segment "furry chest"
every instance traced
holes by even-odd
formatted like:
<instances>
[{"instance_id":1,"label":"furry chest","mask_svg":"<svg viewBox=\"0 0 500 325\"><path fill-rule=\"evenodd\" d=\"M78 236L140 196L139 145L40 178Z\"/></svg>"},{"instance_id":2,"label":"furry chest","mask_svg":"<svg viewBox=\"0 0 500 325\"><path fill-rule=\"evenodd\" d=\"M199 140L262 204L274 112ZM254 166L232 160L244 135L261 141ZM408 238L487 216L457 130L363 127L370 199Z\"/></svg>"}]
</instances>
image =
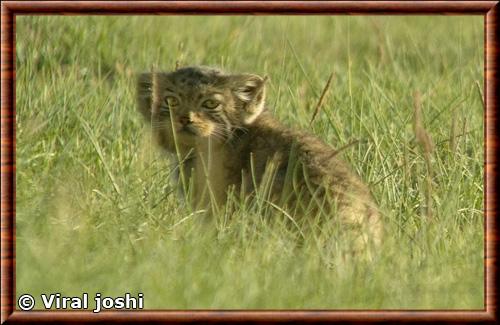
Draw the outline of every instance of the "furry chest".
<instances>
[{"instance_id":1,"label":"furry chest","mask_svg":"<svg viewBox=\"0 0 500 325\"><path fill-rule=\"evenodd\" d=\"M198 146L196 156L193 173L193 177L194 195L195 203L198 207L202 208L206 207L209 203L214 201L219 205L225 204L226 198L226 193L227 189L230 184L230 177L227 165L231 157L222 146L213 146L209 143L204 143Z\"/></svg>"}]
</instances>

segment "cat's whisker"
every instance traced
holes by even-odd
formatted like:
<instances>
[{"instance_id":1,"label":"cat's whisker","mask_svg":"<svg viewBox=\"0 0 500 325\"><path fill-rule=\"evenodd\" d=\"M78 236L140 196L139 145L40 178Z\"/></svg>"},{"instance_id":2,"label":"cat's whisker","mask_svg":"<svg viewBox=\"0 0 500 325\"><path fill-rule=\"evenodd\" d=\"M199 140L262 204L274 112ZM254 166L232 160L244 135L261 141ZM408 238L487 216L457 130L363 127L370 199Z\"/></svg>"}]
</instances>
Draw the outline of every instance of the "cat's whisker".
<instances>
[{"instance_id":1,"label":"cat's whisker","mask_svg":"<svg viewBox=\"0 0 500 325\"><path fill-rule=\"evenodd\" d=\"M170 125L168 124L158 124L154 125L151 125L152 129L168 129Z\"/></svg>"},{"instance_id":2,"label":"cat's whisker","mask_svg":"<svg viewBox=\"0 0 500 325\"><path fill-rule=\"evenodd\" d=\"M239 130L239 131L243 131L244 134L248 133L248 128L241 126L231 126L231 129L228 131L233 132Z\"/></svg>"},{"instance_id":3,"label":"cat's whisker","mask_svg":"<svg viewBox=\"0 0 500 325\"><path fill-rule=\"evenodd\" d=\"M227 135L222 131L224 130L220 130L216 128L212 131L211 136L219 140L226 140Z\"/></svg>"},{"instance_id":4,"label":"cat's whisker","mask_svg":"<svg viewBox=\"0 0 500 325\"><path fill-rule=\"evenodd\" d=\"M231 129L227 129L225 130L227 133L227 140L236 141L240 140L242 138L248 133L248 129L246 127L232 126ZM237 131L241 131L242 132L237 132Z\"/></svg>"}]
</instances>

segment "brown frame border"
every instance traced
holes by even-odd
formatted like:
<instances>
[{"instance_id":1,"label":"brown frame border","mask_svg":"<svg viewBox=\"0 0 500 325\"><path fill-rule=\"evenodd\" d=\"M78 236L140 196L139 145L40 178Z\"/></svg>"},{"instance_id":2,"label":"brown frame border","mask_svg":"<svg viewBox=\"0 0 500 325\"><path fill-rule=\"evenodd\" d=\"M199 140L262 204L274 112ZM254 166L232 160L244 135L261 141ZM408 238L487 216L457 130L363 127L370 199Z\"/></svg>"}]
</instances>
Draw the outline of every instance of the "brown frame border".
<instances>
[{"instance_id":1,"label":"brown frame border","mask_svg":"<svg viewBox=\"0 0 500 325\"><path fill-rule=\"evenodd\" d=\"M496 278L497 274L498 210L496 200L498 180L498 166L497 157L500 144L497 127L498 119L498 107L495 89L498 89L498 1L267 1L263 2L255 1L139 1L135 2L123 1L6 1L1 4L1 168L1 314L0 323L61 322L81 323L86 322L142 322L146 323L199 321L236 322L244 321L263 322L295 321L300 322L323 322L332 321L355 322L393 321L418 322L440 321L457 323L470 322L497 323L499 320L497 306ZM15 104L15 15L68 14L80 15L133 14L137 15L154 14L228 14L291 15L310 14L321 15L344 14L428 14L481 15L485 17L485 27L484 74L486 107L484 115L485 198L485 309L476 311L470 310L422 310L359 310L186 310L153 310L118 312L110 311L99 313L72 311L42 311L24 312L15 310Z\"/></svg>"}]
</instances>

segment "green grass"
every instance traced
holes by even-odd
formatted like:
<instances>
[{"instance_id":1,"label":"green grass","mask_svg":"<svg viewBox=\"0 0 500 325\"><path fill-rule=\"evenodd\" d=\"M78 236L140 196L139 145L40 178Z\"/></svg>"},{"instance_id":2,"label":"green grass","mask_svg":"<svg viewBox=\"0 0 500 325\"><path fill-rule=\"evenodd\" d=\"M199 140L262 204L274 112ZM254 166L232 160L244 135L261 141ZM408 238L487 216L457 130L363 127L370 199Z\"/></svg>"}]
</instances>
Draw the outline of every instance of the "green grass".
<instances>
[{"instance_id":1,"label":"green grass","mask_svg":"<svg viewBox=\"0 0 500 325\"><path fill-rule=\"evenodd\" d=\"M169 309L218 308L420 309L437 308L483 309L484 305L483 272L483 108L476 82L483 83L483 17L344 17L261 17L257 16L181 17L95 17L18 17L16 23L16 165L16 294L30 293L38 298L41 293L122 295L126 292L144 292L146 308ZM135 107L133 74L155 66L170 71L177 61L187 65L202 64L219 66L231 71L250 72L269 76L268 105L286 124L307 129L316 104L331 72L335 75L322 108L310 129L337 149L358 138L363 141L343 151L343 156L370 186L384 214L385 240L373 260L343 261L338 254L348 245L341 240L330 252L308 237L302 246L278 210L272 218L264 218L255 206L239 206L235 214L217 216L212 224L202 224L184 206L169 184L170 160L151 144L149 133ZM414 92L421 93L423 125L435 144L429 169L413 129ZM431 196L432 217L426 217L427 193ZM431 171L431 189L426 185Z\"/></svg>"}]
</instances>

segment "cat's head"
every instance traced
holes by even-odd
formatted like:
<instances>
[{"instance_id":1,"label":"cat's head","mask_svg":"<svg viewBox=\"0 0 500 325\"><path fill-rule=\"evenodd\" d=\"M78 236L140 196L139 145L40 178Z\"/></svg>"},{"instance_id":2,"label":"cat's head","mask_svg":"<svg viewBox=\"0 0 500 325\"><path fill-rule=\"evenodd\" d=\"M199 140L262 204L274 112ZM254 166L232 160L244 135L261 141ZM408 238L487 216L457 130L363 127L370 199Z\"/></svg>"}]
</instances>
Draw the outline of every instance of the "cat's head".
<instances>
[{"instance_id":1,"label":"cat's head","mask_svg":"<svg viewBox=\"0 0 500 325\"><path fill-rule=\"evenodd\" d=\"M160 126L166 133L174 130L178 139L187 141L193 137L212 137L216 139L229 139L235 130L243 128L253 123L264 110L265 94L265 78L251 74L229 74L217 69L205 67L185 67L172 72L141 73L138 78L138 108L145 118L153 123L153 127Z\"/></svg>"}]
</instances>

